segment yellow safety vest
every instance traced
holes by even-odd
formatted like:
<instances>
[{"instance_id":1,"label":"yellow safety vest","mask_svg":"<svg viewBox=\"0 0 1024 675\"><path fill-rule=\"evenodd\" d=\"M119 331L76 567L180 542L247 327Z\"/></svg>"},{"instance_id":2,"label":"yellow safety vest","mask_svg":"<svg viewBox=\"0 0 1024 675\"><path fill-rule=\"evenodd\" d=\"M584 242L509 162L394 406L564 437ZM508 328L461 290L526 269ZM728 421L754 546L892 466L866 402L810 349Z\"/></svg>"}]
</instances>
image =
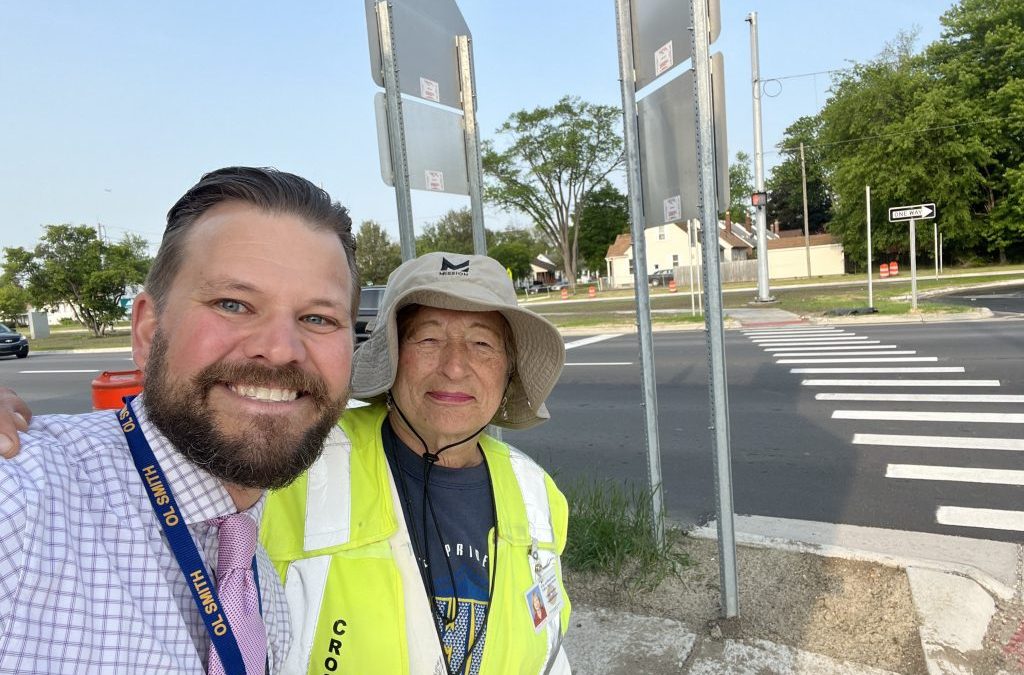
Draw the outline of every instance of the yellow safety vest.
<instances>
[{"instance_id":1,"label":"yellow safety vest","mask_svg":"<svg viewBox=\"0 0 1024 675\"><path fill-rule=\"evenodd\" d=\"M269 495L262 521L261 540L284 583L291 617L292 645L284 670L295 675L445 673L445 667L430 605L416 564L379 432L388 410L382 404L346 411L339 427L331 435L320 459L292 485ZM570 604L563 588L559 556L565 544L568 513L566 500L548 475L523 453L486 435L480 438L493 486L498 526L497 552L492 532L488 537L493 591L490 604L480 675L570 673L561 641L569 622ZM536 630L527 595L553 569L563 606Z\"/></svg>"}]
</instances>

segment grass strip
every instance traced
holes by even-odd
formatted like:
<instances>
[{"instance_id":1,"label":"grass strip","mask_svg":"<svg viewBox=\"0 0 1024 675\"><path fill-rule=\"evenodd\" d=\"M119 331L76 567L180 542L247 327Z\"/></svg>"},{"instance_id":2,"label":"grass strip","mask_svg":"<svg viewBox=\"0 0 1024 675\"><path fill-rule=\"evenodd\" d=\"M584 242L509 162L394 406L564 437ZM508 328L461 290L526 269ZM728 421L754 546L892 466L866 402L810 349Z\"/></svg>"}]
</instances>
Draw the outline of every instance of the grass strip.
<instances>
[{"instance_id":1,"label":"grass strip","mask_svg":"<svg viewBox=\"0 0 1024 675\"><path fill-rule=\"evenodd\" d=\"M682 534L676 532L666 533L666 543L661 547L654 541L651 493L632 485L627 486L611 480L577 479L563 488L569 503L568 540L562 559L568 570L603 574L628 590L650 589L656 586L668 575L677 575L692 563L686 554L673 549L672 542Z\"/></svg>"}]
</instances>

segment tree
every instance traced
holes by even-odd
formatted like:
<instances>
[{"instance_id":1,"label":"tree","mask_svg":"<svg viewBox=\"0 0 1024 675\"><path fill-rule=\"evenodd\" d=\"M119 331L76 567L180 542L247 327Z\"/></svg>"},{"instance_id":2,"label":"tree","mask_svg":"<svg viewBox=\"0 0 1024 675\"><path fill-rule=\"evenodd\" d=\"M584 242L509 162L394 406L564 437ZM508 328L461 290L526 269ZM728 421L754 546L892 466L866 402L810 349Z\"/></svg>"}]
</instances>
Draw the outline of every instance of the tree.
<instances>
[{"instance_id":1,"label":"tree","mask_svg":"<svg viewBox=\"0 0 1024 675\"><path fill-rule=\"evenodd\" d=\"M356 246L356 261L361 280L365 284L384 284L391 272L402 263L399 244L393 241L381 225L374 220L367 220L362 222L355 236Z\"/></svg>"},{"instance_id":2,"label":"tree","mask_svg":"<svg viewBox=\"0 0 1024 675\"><path fill-rule=\"evenodd\" d=\"M532 256L528 248L520 242L511 241L492 246L488 252L489 256L495 259L510 271L513 279L522 279L530 277Z\"/></svg>"},{"instance_id":3,"label":"tree","mask_svg":"<svg viewBox=\"0 0 1024 675\"><path fill-rule=\"evenodd\" d=\"M734 163L730 164L729 169L730 203L727 209L731 222L744 223L750 208L750 198L754 190L754 180L751 165L751 157L743 151L738 151ZM720 216L724 218L725 213Z\"/></svg>"},{"instance_id":4,"label":"tree","mask_svg":"<svg viewBox=\"0 0 1024 675\"><path fill-rule=\"evenodd\" d=\"M769 196L767 208L767 220L771 222L778 221L783 229L803 228L803 194L799 144L804 144L808 202L809 233L819 233L825 231L825 226L831 219L832 200L826 175L822 151L819 146L818 135L822 120L816 116L805 116L799 118L786 129L782 140L777 147L785 159L773 168L765 186Z\"/></svg>"},{"instance_id":5,"label":"tree","mask_svg":"<svg viewBox=\"0 0 1024 675\"><path fill-rule=\"evenodd\" d=\"M622 140L617 130L622 111L616 107L588 103L567 95L550 107L539 107L531 111L523 110L512 114L495 133L508 142L500 151L491 141L484 145L483 164L488 180L484 198L501 208L520 211L530 216L551 247L559 252L567 279L574 284L577 274L578 239L581 233L579 218L592 194L623 161Z\"/></svg>"},{"instance_id":6,"label":"tree","mask_svg":"<svg viewBox=\"0 0 1024 675\"><path fill-rule=\"evenodd\" d=\"M580 215L579 259L584 269L599 273L605 269L605 258L609 247L615 240L617 235L629 232L630 224L627 197L606 181L591 194Z\"/></svg>"},{"instance_id":7,"label":"tree","mask_svg":"<svg viewBox=\"0 0 1024 675\"><path fill-rule=\"evenodd\" d=\"M0 320L12 326L16 326L19 319L22 315L26 313L29 302L28 294L26 290L11 282L0 285Z\"/></svg>"},{"instance_id":8,"label":"tree","mask_svg":"<svg viewBox=\"0 0 1024 675\"><path fill-rule=\"evenodd\" d=\"M428 224L424 228L422 233L416 240L417 255L432 252L441 251L470 254L474 251L473 239L472 216L469 208L450 210L441 217L437 222ZM485 241L490 241L492 237L491 233L485 230Z\"/></svg>"},{"instance_id":9,"label":"tree","mask_svg":"<svg viewBox=\"0 0 1024 675\"><path fill-rule=\"evenodd\" d=\"M103 335L108 327L126 315L120 301L130 286L140 284L144 281L150 262L146 254L146 241L135 235L126 235L119 243L109 243L98 238L95 230L89 226L49 225L32 253L20 248L5 248L4 275L26 289L31 303L38 307L53 307L62 303L69 305L75 318L97 336Z\"/></svg>"},{"instance_id":10,"label":"tree","mask_svg":"<svg viewBox=\"0 0 1024 675\"><path fill-rule=\"evenodd\" d=\"M959 186L963 200L959 205L958 224L944 228L962 248L977 242L1005 262L1008 252L1024 259L1024 176L1021 171L1024 160L1024 121L1020 103L1024 98L1024 3L1019 0L962 0L939 19L945 28L941 38L926 49L926 66L935 84L934 101L926 102L928 108L942 112L951 105L953 114L946 125L963 120L964 124L941 135L956 138L959 153L974 164L960 179L965 183ZM965 220L980 221L981 225L973 232L961 232ZM946 215L940 211L941 226L946 225Z\"/></svg>"},{"instance_id":11,"label":"tree","mask_svg":"<svg viewBox=\"0 0 1024 675\"><path fill-rule=\"evenodd\" d=\"M534 258L543 252L544 246L534 235L530 230L510 228L488 234L489 240L493 242L489 248L488 254L500 262L507 268L511 270L514 279L525 279L531 276L531 263Z\"/></svg>"}]
</instances>

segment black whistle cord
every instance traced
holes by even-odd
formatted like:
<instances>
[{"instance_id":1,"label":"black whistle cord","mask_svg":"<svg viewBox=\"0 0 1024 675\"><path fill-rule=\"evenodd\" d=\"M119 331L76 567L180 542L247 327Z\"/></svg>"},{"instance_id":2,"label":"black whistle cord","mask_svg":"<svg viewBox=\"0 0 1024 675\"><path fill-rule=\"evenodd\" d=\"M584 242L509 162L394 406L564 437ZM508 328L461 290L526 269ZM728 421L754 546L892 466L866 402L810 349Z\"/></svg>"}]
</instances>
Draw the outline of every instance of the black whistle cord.
<instances>
[{"instance_id":1,"label":"black whistle cord","mask_svg":"<svg viewBox=\"0 0 1024 675\"><path fill-rule=\"evenodd\" d=\"M428 512L441 545L444 546L444 538L432 502L429 497L429 480L432 468L439 461L441 453L453 447L460 445L477 436L487 428L486 424L474 433L461 440L442 447L435 453L430 452L428 444L410 422L388 391L387 404L397 412L408 429L413 433L423 446L423 489L421 530L423 539L421 543L417 533L413 532L413 542L420 564L421 575L431 601L431 607L439 634L443 636L443 631L455 623L459 612L459 599L450 558L445 556L446 567L452 589L453 599L447 610L443 612L438 609L436 600L437 596L433 575L430 571L430 548L427 539L427 516ZM485 635L493 593L494 574L490 574L488 601L484 622L479 633L470 642L468 625L466 652L458 669L452 669L447 657L445 661L449 675L453 675L463 669L480 637ZM497 545L497 522L493 488L490 484L490 476L488 470L488 482L491 492L492 514L494 518L495 540L495 554L491 567L496 559ZM407 489L401 469L398 470L404 501L409 504ZM486 466L486 458L478 443L477 447Z\"/></svg>"}]
</instances>

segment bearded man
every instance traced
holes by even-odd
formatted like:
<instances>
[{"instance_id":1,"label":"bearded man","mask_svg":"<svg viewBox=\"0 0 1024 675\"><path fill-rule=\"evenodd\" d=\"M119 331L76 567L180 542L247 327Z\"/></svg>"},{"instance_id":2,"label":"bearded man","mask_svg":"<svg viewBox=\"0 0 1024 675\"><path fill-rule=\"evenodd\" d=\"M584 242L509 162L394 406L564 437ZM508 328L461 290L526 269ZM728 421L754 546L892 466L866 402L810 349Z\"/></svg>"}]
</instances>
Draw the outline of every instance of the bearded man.
<instances>
[{"instance_id":1,"label":"bearded man","mask_svg":"<svg viewBox=\"0 0 1024 675\"><path fill-rule=\"evenodd\" d=\"M280 672L290 645L289 617L281 584L263 549L256 542L267 490L286 486L316 461L347 400L358 292L350 218L344 208L304 178L270 169L234 167L208 173L171 208L161 246L132 314L133 358L144 373L145 394L127 403L122 410L37 418L16 459L0 463L0 671L24 673L76 672L249 673Z\"/></svg>"}]
</instances>

